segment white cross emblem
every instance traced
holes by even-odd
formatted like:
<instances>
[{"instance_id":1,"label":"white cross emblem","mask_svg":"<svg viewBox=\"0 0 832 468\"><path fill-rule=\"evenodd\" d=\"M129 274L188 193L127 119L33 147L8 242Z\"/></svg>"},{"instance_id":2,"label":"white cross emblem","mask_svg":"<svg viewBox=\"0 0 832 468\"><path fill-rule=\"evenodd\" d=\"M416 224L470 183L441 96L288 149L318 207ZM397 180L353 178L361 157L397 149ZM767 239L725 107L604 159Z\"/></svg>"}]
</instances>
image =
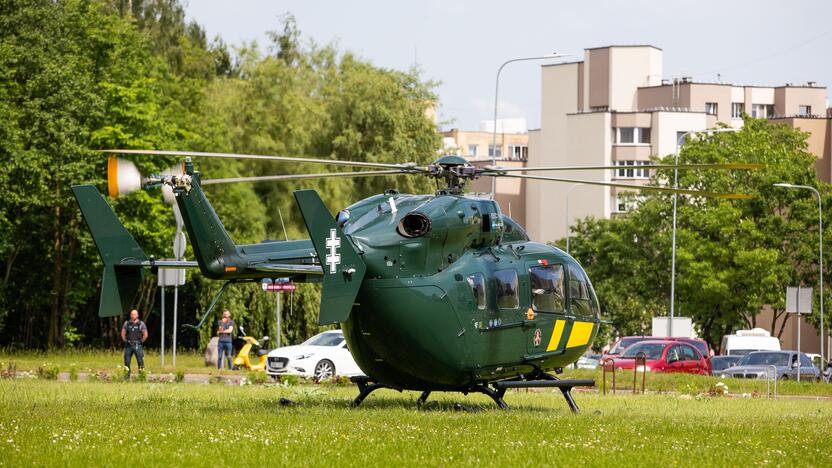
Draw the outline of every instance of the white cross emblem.
<instances>
[{"instance_id":1,"label":"white cross emblem","mask_svg":"<svg viewBox=\"0 0 832 468\"><path fill-rule=\"evenodd\" d=\"M330 229L330 236L326 240L325 244L329 252L325 258L325 262L330 268L330 274L336 273L336 266L340 264L341 260L341 257L337 250L341 244L340 238L336 236L336 229Z\"/></svg>"}]
</instances>

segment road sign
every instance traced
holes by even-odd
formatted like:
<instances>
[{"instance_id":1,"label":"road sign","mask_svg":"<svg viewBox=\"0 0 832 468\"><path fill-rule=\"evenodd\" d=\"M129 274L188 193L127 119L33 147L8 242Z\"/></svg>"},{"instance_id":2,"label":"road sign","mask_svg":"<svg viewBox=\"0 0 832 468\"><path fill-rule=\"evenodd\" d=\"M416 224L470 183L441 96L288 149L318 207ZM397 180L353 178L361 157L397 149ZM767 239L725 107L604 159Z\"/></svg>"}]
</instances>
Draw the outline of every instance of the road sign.
<instances>
[{"instance_id":1,"label":"road sign","mask_svg":"<svg viewBox=\"0 0 832 468\"><path fill-rule=\"evenodd\" d=\"M786 300L786 312L790 313L807 314L812 313L813 289L809 287L801 287L787 287Z\"/></svg>"},{"instance_id":2,"label":"road sign","mask_svg":"<svg viewBox=\"0 0 832 468\"><path fill-rule=\"evenodd\" d=\"M293 283L278 283L274 284L270 283L261 283L264 292L272 292L293 291L296 289L296 285Z\"/></svg>"},{"instance_id":3,"label":"road sign","mask_svg":"<svg viewBox=\"0 0 832 468\"><path fill-rule=\"evenodd\" d=\"M185 284L185 269L169 268L159 268L157 278L158 286L162 287L181 286Z\"/></svg>"}]
</instances>

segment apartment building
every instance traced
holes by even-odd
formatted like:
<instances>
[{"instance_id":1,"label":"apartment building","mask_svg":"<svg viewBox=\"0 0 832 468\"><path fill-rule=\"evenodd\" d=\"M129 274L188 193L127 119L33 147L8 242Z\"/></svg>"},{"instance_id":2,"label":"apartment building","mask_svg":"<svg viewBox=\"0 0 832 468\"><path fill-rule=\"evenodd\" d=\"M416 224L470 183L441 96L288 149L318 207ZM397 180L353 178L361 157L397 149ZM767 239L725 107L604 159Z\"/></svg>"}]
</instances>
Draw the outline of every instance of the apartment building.
<instances>
[{"instance_id":1,"label":"apartment building","mask_svg":"<svg viewBox=\"0 0 832 468\"><path fill-rule=\"evenodd\" d=\"M663 79L661 49L649 45L611 46L587 49L581 61L542 66L541 113L541 128L529 132L529 166L615 165L621 168L609 171L566 171L557 173L559 177L645 184L651 172L638 167L649 162L651 156L674 154L679 136L687 132L713 128L719 123L740 127L743 113L760 118L767 118L811 132L809 149L818 156L818 172L823 181L832 179L830 164L830 120L827 116L827 89L812 83L772 87L698 82L690 78ZM607 218L626 212L631 205L631 191L613 188L563 183L529 183L526 187L526 226L532 239L547 241L563 238L574 220L589 216Z\"/></svg>"},{"instance_id":2,"label":"apartment building","mask_svg":"<svg viewBox=\"0 0 832 468\"><path fill-rule=\"evenodd\" d=\"M496 150L497 165L505 167L523 167L528 159L529 139L525 119L500 119L496 121L497 131L497 144L493 146L493 137L494 121L481 121L479 131L466 131L455 129L442 132L444 148L444 154L452 154L465 157L475 166L484 167L492 164L492 156ZM495 189L495 199L500 205L503 212L522 225L526 223L525 209L526 203L526 196L525 192L526 182L520 179L498 178ZM491 193L491 177L483 177L470 184L467 190L477 193Z\"/></svg>"}]
</instances>

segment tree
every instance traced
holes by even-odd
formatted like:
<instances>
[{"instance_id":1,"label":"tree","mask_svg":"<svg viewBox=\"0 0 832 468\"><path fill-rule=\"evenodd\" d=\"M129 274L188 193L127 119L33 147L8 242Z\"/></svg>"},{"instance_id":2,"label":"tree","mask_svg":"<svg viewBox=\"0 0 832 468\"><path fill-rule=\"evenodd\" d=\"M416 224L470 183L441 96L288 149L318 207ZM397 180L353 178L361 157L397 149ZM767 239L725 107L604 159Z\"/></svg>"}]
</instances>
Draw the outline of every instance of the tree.
<instances>
[{"instance_id":1,"label":"tree","mask_svg":"<svg viewBox=\"0 0 832 468\"><path fill-rule=\"evenodd\" d=\"M821 187L814 170L815 157L806 150L806 134L782 125L748 118L740 131L694 138L683 146L679 163L710 163L743 162L766 164L764 169L753 171L680 171L680 186L720 192L746 193L753 196L749 201L680 196L678 200L676 314L692 317L701 335L713 346L719 347L721 336L739 328L756 326L759 313L765 305L774 308L774 319L770 326L779 337L789 317L783 311L785 286L793 284L815 284L817 280L817 209L809 193L789 192L773 187L777 181ZM616 330L622 334L647 332L652 315L666 315L669 307L672 197L667 195L648 195L627 217L610 220L583 220L577 224L573 253L588 270ZM672 180L672 171L662 170L652 177L651 183L666 184ZM672 165L672 156L661 161Z\"/></svg>"}]
</instances>

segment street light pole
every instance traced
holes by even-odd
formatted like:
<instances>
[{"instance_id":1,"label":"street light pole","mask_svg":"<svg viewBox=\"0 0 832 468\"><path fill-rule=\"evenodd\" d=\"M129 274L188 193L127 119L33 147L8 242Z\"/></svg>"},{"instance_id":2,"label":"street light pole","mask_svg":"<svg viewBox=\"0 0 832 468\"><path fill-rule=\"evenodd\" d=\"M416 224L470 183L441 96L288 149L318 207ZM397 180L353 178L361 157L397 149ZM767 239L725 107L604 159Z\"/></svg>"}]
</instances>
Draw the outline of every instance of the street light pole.
<instances>
[{"instance_id":1,"label":"street light pole","mask_svg":"<svg viewBox=\"0 0 832 468\"><path fill-rule=\"evenodd\" d=\"M675 313L675 300L676 256L677 218L677 193L673 193L673 199L672 222L672 257L671 280L670 317L668 321L667 332L668 337L673 337L673 321ZM696 133L712 133L733 132L737 130L733 128L727 127L721 128L708 129L700 131L689 131L679 135L677 139L676 151L673 165L678 166L681 147L688 135ZM678 167L674 168L674 181L673 188L678 189Z\"/></svg>"},{"instance_id":2,"label":"street light pole","mask_svg":"<svg viewBox=\"0 0 832 468\"><path fill-rule=\"evenodd\" d=\"M565 205L566 237L566 253L569 254L570 252L570 229L569 206L569 202L571 190L578 186L585 185L581 183L575 183L567 189L566 196Z\"/></svg>"},{"instance_id":3,"label":"street light pole","mask_svg":"<svg viewBox=\"0 0 832 468\"><path fill-rule=\"evenodd\" d=\"M822 203L821 195L817 189L810 186L781 183L777 183L773 186L784 188L801 189L811 190L817 198L818 204L819 245L819 272L820 308L820 340L821 368L826 365L825 355L824 328L824 311L823 268L823 242ZM799 331L799 323L798 325L798 333Z\"/></svg>"},{"instance_id":4,"label":"street light pole","mask_svg":"<svg viewBox=\"0 0 832 468\"><path fill-rule=\"evenodd\" d=\"M563 57L571 55L572 54L559 54L553 51L553 53L541 56L516 58L510 59L502 63L498 69L495 82L495 95L493 121L492 141L491 150L491 162L492 166L496 166L496 154L497 150L496 145L498 108L499 82L501 73L504 67L511 63L523 61L528 61L545 60ZM496 178L492 177L491 192L493 200L496 190Z\"/></svg>"}]
</instances>

